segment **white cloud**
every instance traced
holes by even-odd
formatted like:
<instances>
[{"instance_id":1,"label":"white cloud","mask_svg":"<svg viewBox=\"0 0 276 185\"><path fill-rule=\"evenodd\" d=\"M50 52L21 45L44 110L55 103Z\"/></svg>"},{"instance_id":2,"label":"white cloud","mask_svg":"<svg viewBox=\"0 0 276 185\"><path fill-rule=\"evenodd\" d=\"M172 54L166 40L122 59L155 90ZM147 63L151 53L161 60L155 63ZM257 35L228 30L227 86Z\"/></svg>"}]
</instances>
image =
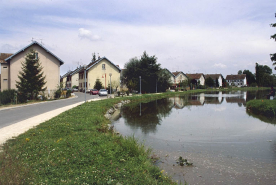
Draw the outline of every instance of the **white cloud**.
<instances>
[{"instance_id":1,"label":"white cloud","mask_svg":"<svg viewBox=\"0 0 276 185\"><path fill-rule=\"evenodd\" d=\"M96 35L93 35L91 31L83 28L80 28L79 31L78 36L82 39L88 39L92 41L100 40L101 39L100 36Z\"/></svg>"},{"instance_id":2,"label":"white cloud","mask_svg":"<svg viewBox=\"0 0 276 185\"><path fill-rule=\"evenodd\" d=\"M224 68L228 67L224 64L220 63L217 63L213 65L213 67L220 68Z\"/></svg>"}]
</instances>

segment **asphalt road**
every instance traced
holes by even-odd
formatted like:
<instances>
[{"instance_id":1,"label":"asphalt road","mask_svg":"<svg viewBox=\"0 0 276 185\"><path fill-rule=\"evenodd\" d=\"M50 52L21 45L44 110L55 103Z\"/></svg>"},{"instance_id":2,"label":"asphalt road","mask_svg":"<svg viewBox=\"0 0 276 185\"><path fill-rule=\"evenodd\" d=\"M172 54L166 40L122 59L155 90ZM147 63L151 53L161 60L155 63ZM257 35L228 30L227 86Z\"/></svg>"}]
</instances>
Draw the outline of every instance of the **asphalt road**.
<instances>
[{"instance_id":1,"label":"asphalt road","mask_svg":"<svg viewBox=\"0 0 276 185\"><path fill-rule=\"evenodd\" d=\"M74 94L79 97L73 98L65 99L36 104L32 104L30 105L7 109L1 110L0 108L0 129L2 128L18 122L38 115L43 113L57 109L63 107L77 103L85 100L85 94L83 93L78 92ZM90 95L87 92L86 96L86 100L97 98L100 97L97 95ZM105 98L107 97L103 97L101 98Z\"/></svg>"}]
</instances>

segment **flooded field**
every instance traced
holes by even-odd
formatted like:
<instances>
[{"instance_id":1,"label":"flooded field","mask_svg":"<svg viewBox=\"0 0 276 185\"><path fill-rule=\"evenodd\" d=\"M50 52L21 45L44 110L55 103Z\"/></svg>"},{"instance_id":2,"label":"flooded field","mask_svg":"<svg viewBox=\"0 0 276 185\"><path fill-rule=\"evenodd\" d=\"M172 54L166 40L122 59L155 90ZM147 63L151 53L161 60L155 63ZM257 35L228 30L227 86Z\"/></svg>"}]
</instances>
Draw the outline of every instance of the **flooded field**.
<instances>
[{"instance_id":1,"label":"flooded field","mask_svg":"<svg viewBox=\"0 0 276 185\"><path fill-rule=\"evenodd\" d=\"M153 149L153 157L157 159L156 164L168 174L179 182L191 184L276 184L276 127L273 119L265 122L255 116L254 117L246 113L245 105L248 100L256 98L262 98L266 92L240 92L224 93L220 92L204 94L192 94L188 96L173 97L135 105L122 107L120 116L113 122L114 128L124 136L133 136ZM194 164L191 166L180 166L177 162L180 156Z\"/></svg>"}]
</instances>

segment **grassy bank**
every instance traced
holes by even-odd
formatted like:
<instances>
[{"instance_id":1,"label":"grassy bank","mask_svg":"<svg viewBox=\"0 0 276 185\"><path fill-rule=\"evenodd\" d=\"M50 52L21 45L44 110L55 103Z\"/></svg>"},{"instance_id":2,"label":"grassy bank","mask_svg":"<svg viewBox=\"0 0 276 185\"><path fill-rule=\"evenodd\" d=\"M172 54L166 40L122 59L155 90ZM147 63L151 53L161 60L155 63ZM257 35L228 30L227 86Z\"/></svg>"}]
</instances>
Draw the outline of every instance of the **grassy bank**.
<instances>
[{"instance_id":1,"label":"grassy bank","mask_svg":"<svg viewBox=\"0 0 276 185\"><path fill-rule=\"evenodd\" d=\"M150 162L150 151L140 144L133 138L125 138L115 134L109 130L107 124L110 122L103 116L110 107L122 100L129 99L133 102L146 101L182 94L196 93L210 91L219 91L211 89L209 90L197 90L181 92L171 92L159 94L147 94L139 96L109 99L94 102L86 103L67 111L56 117L48 121L9 141L3 146L3 150L0 154L0 184L114 184L118 185L123 184L176 184L159 169Z\"/></svg>"},{"instance_id":2,"label":"grassy bank","mask_svg":"<svg viewBox=\"0 0 276 185\"><path fill-rule=\"evenodd\" d=\"M152 99L154 95L144 95L130 98L124 98L108 99L100 101L85 103L58 116L48 121L9 141L3 146L3 150L0 155L0 184L118 184L176 184L159 169L150 162L150 151L146 149L143 145L138 144L134 138L125 138L115 134L107 128L109 121L103 115L113 104L117 103L123 99L132 99L132 101L137 101L143 99ZM159 98L173 94L171 93L160 94L154 97Z\"/></svg>"},{"instance_id":3,"label":"grassy bank","mask_svg":"<svg viewBox=\"0 0 276 185\"><path fill-rule=\"evenodd\" d=\"M252 112L254 114L259 114L268 117L275 117L276 115L276 100L258 99L259 100L254 99L256 100L251 100L247 102L246 107L247 111Z\"/></svg>"}]
</instances>

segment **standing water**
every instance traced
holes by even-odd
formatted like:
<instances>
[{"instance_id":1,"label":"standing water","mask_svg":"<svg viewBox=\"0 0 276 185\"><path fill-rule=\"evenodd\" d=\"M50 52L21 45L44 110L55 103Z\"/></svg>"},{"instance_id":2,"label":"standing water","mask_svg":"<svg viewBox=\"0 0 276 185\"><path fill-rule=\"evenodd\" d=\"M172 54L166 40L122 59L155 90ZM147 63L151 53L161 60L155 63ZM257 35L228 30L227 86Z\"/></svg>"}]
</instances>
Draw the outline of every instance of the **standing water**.
<instances>
[{"instance_id":1,"label":"standing water","mask_svg":"<svg viewBox=\"0 0 276 185\"><path fill-rule=\"evenodd\" d=\"M153 155L160 159L155 163L169 175L179 182L191 184L276 184L276 128L273 119L265 122L246 113L245 105L247 100L264 96L260 93L239 91L239 92L225 93L219 92L208 94L202 93L156 100L148 103L142 103L131 106L126 106L122 108L121 115L113 124L116 130L125 136L133 136L145 144L153 149ZM180 166L177 162L180 156L194 164L191 166Z\"/></svg>"}]
</instances>

